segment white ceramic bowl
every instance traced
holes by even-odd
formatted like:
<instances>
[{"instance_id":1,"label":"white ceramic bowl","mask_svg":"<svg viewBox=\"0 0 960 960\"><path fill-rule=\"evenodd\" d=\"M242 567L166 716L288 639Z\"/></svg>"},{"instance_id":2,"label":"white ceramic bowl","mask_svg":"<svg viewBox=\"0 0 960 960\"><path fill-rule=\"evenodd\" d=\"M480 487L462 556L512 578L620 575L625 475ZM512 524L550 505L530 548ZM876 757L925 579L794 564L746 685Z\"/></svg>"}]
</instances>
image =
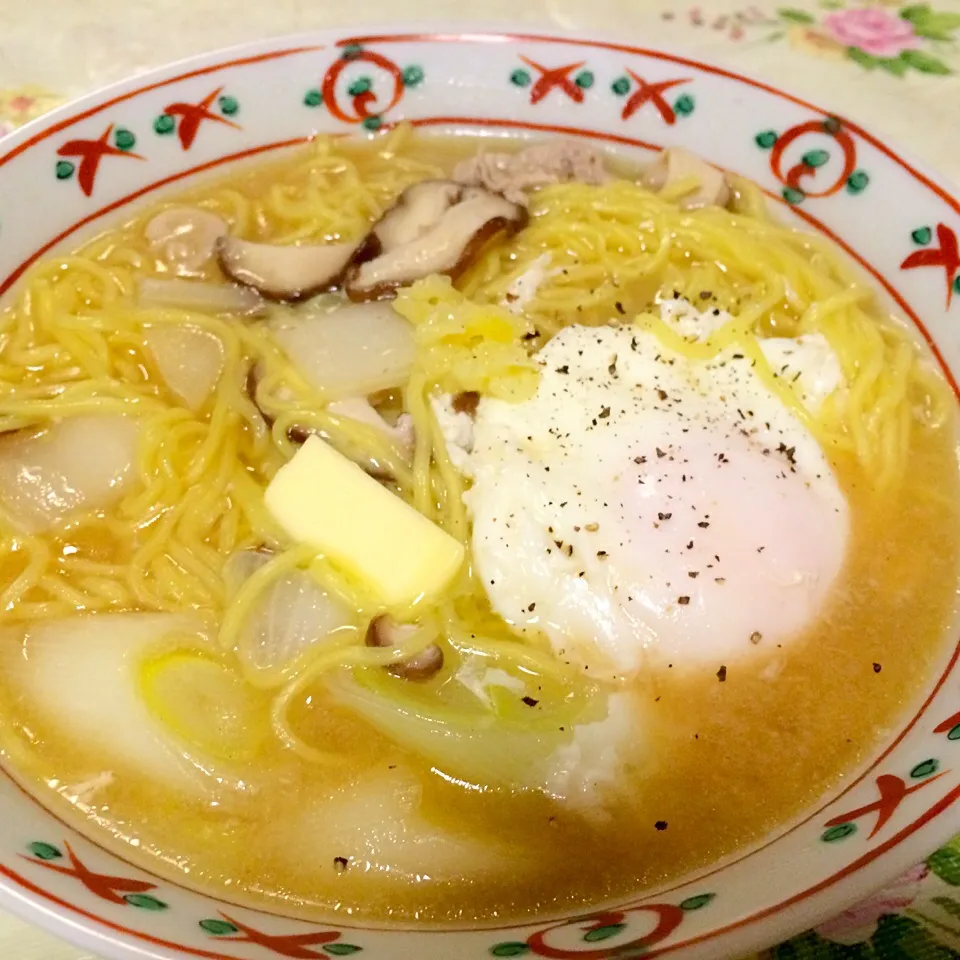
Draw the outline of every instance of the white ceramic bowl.
<instances>
[{"instance_id":1,"label":"white ceramic bowl","mask_svg":"<svg viewBox=\"0 0 960 960\"><path fill-rule=\"evenodd\" d=\"M189 60L107 88L38 120L0 143L0 293L10 289L33 261L126 214L140 199L254 156L269 157L320 132L362 135L402 120L436 131L529 136L564 133L635 158L675 143L760 183L776 206L832 237L873 277L931 345L955 391L960 364L960 201L941 180L852 122L763 83L684 57L623 44L560 37L473 32L438 24L413 33L391 27L359 37L340 31L265 42ZM371 960L479 960L491 957L599 958L674 954L682 958L735 956L774 942L836 913L916 862L960 828L955 798L960 794L960 653L952 632L923 693L870 763L797 822L698 877L578 916L551 917L523 926L445 932L311 923L234 906L162 880L106 852L56 819L5 777L0 778L0 906L106 957L225 958L267 960L363 954Z\"/></svg>"}]
</instances>

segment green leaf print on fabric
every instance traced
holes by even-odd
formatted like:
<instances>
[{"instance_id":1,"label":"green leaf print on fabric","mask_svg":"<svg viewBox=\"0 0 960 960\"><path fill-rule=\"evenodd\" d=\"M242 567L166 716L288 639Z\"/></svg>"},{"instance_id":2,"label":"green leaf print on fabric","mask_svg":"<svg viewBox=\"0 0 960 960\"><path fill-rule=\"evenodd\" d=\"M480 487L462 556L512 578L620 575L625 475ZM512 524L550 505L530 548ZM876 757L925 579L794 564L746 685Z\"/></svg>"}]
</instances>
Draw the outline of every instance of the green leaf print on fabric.
<instances>
[{"instance_id":1,"label":"green leaf print on fabric","mask_svg":"<svg viewBox=\"0 0 960 960\"><path fill-rule=\"evenodd\" d=\"M954 886L960 886L960 837L955 837L952 841L933 854L928 858L927 863L933 873L945 882Z\"/></svg>"},{"instance_id":2,"label":"green leaf print on fabric","mask_svg":"<svg viewBox=\"0 0 960 960\"><path fill-rule=\"evenodd\" d=\"M953 31L960 27L960 13L933 11L928 3L905 7L900 12L900 17L913 25L914 33L919 36L929 39L940 41L951 41Z\"/></svg>"}]
</instances>

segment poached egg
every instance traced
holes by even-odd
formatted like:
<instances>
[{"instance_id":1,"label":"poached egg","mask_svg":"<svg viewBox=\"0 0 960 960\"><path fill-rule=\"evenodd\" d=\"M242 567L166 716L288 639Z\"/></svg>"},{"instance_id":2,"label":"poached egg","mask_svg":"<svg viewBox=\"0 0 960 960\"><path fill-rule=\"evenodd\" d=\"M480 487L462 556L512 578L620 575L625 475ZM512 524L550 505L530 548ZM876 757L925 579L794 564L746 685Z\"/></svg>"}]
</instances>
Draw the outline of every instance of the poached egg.
<instances>
[{"instance_id":1,"label":"poached egg","mask_svg":"<svg viewBox=\"0 0 960 960\"><path fill-rule=\"evenodd\" d=\"M723 664L760 644L783 643L816 620L843 564L850 528L848 505L819 443L794 414L764 385L745 356L730 348L710 361L692 360L666 349L654 334L632 327L569 327L560 331L537 355L541 375L536 396L520 404L482 398L472 424L442 401L434 403L454 462L474 480L464 497L473 521L473 561L495 611L520 634L534 630L546 635L559 656L598 677L630 677L658 660L681 666L702 660ZM822 336L762 341L764 351L775 371L787 366L803 403L813 412L842 381L839 364ZM730 317L711 311L700 315L690 304L663 304L662 318L688 337L702 339Z\"/></svg>"}]
</instances>

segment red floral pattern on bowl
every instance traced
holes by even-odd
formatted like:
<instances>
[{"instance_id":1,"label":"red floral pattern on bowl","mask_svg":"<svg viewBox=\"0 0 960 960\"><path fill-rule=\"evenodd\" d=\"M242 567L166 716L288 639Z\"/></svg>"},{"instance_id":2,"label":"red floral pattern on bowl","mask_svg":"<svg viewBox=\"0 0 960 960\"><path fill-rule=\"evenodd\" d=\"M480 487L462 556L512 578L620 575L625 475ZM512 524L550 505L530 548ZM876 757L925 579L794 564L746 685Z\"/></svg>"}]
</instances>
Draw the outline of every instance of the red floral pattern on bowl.
<instances>
[{"instance_id":1,"label":"red floral pattern on bowl","mask_svg":"<svg viewBox=\"0 0 960 960\"><path fill-rule=\"evenodd\" d=\"M873 278L931 346L955 391L960 361L958 310L960 200L938 179L853 122L770 86L689 58L621 43L548 36L473 32L441 25L413 34L386 29L358 37L334 32L270 41L181 63L91 95L24 127L0 143L0 292L9 290L30 264L125 211L142 198L249 157L271 155L323 132L365 134L404 120L429 130L582 137L622 155L641 157L675 143L758 182L782 214L834 238ZM454 931L390 930L308 922L225 903L157 877L104 851L60 822L6 778L0 778L0 905L102 956L258 960L363 954L396 960L532 956L554 958L674 955L686 958L740 955L834 915L919 861L957 829L955 801L960 792L960 674L954 625L926 689L867 765L797 821L728 861L667 887L586 912L508 927Z\"/></svg>"}]
</instances>

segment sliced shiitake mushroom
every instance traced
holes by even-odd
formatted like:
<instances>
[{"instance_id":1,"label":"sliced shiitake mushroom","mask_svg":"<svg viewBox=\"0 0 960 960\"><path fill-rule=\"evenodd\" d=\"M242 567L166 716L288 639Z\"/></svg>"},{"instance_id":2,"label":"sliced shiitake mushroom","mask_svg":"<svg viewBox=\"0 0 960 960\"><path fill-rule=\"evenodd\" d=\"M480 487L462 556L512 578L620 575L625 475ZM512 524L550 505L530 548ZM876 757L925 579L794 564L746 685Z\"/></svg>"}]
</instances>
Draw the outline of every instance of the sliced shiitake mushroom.
<instances>
[{"instance_id":1,"label":"sliced shiitake mushroom","mask_svg":"<svg viewBox=\"0 0 960 960\"><path fill-rule=\"evenodd\" d=\"M378 243L380 252L388 252L417 239L440 219L450 207L459 202L463 186L451 180L427 180L412 185L404 190L393 207L376 223L370 234Z\"/></svg>"},{"instance_id":2,"label":"sliced shiitake mushroom","mask_svg":"<svg viewBox=\"0 0 960 960\"><path fill-rule=\"evenodd\" d=\"M275 301L298 302L337 288L341 282L345 270L356 252L356 244L342 243L311 245L277 245L243 240L235 237L221 237L217 243L217 254L222 271L235 282L256 289L264 298Z\"/></svg>"},{"instance_id":3,"label":"sliced shiitake mushroom","mask_svg":"<svg viewBox=\"0 0 960 960\"><path fill-rule=\"evenodd\" d=\"M404 413L393 426L381 416L366 397L360 396L333 401L326 408L335 415L365 423L381 431L393 441L402 455L408 458L412 455L414 438L412 418ZM257 390L262 374L259 368L255 365L249 368L245 384L245 392L256 407L267 427L272 429L275 419L259 402ZM381 466L377 460L369 457L355 459L359 466L370 476L383 483L393 483L396 478L390 470ZM317 435L324 439L329 439L326 433L311 426L294 423L286 430L287 436L293 444L303 444L312 435Z\"/></svg>"},{"instance_id":4,"label":"sliced shiitake mushroom","mask_svg":"<svg viewBox=\"0 0 960 960\"><path fill-rule=\"evenodd\" d=\"M398 661L389 665L386 669L395 676L405 679L420 681L429 679L441 670L444 662L442 649L436 644L431 644L423 650L408 659ZM387 614L376 616L370 623L366 635L365 642L367 646L382 648L397 646L410 637L418 629L416 624L399 624Z\"/></svg>"},{"instance_id":5,"label":"sliced shiitake mushroom","mask_svg":"<svg viewBox=\"0 0 960 960\"><path fill-rule=\"evenodd\" d=\"M353 301L375 300L393 296L398 288L430 274L443 274L455 279L475 260L496 236L516 232L528 221L525 208L481 187L463 186L447 179L420 182L406 189L395 204L374 227L359 249L345 276L345 290Z\"/></svg>"},{"instance_id":6,"label":"sliced shiitake mushroom","mask_svg":"<svg viewBox=\"0 0 960 960\"><path fill-rule=\"evenodd\" d=\"M179 276L192 277L199 275L205 265L214 257L217 241L228 233L228 226L220 217L208 211L194 207L174 207L163 211L150 219L144 229L144 234L152 250L172 272Z\"/></svg>"},{"instance_id":7,"label":"sliced shiitake mushroom","mask_svg":"<svg viewBox=\"0 0 960 960\"><path fill-rule=\"evenodd\" d=\"M409 414L401 414L394 425L389 423L371 403L367 397L358 396L333 401L326 407L329 413L368 425L381 432L396 445L398 449L408 457L412 454L414 443L413 420Z\"/></svg>"},{"instance_id":8,"label":"sliced shiitake mushroom","mask_svg":"<svg viewBox=\"0 0 960 960\"><path fill-rule=\"evenodd\" d=\"M731 199L731 191L724 173L683 148L671 147L664 150L658 158L648 166L641 177L641 183L650 190L657 192L674 183L690 178L699 179L699 186L679 198L677 202L680 209L694 209L712 205L725 207Z\"/></svg>"}]
</instances>

